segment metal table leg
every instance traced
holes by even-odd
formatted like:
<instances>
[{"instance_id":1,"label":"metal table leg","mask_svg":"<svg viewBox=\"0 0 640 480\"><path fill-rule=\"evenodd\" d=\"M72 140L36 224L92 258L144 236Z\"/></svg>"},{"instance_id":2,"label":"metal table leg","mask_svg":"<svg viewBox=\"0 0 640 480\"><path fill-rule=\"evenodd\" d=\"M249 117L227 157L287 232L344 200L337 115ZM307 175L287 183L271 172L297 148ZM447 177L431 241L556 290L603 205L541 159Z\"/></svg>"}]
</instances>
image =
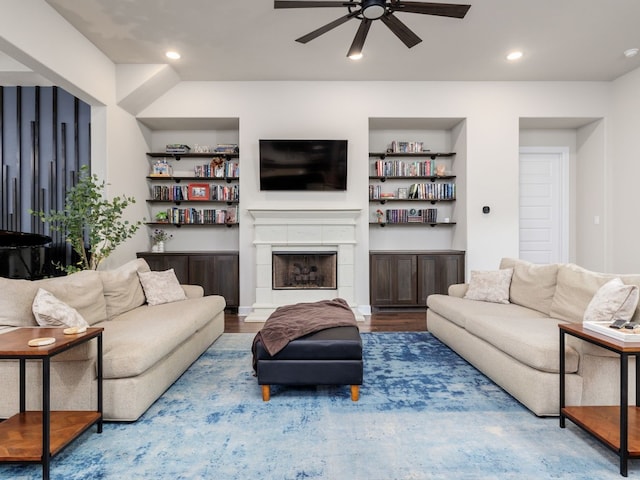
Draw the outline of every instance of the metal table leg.
<instances>
[{"instance_id":1,"label":"metal table leg","mask_svg":"<svg viewBox=\"0 0 640 480\"><path fill-rule=\"evenodd\" d=\"M621 352L620 357L620 426L620 474L627 477L628 449L628 355Z\"/></svg>"}]
</instances>

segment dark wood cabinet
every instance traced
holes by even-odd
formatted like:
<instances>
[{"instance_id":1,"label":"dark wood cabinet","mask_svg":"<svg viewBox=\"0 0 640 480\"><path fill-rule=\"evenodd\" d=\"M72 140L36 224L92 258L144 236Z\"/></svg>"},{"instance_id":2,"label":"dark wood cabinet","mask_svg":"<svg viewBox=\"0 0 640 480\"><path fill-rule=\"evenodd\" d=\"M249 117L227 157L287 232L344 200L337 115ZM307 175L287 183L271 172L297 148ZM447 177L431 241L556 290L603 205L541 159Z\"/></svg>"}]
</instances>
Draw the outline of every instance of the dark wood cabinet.
<instances>
[{"instance_id":1,"label":"dark wood cabinet","mask_svg":"<svg viewBox=\"0 0 640 480\"><path fill-rule=\"evenodd\" d=\"M426 251L412 252L390 251L370 251L370 302L372 307L426 307L426 299L430 294L439 293L446 294L450 284L463 283L465 274L464 251L445 250L447 251Z\"/></svg>"},{"instance_id":2,"label":"dark wood cabinet","mask_svg":"<svg viewBox=\"0 0 640 480\"><path fill-rule=\"evenodd\" d=\"M224 297L228 308L237 308L239 304L239 253L234 251L214 252L165 252L161 253L143 252L138 252L137 256L146 260L152 270L165 270L173 268L180 283L200 285L204 288L205 295L220 295Z\"/></svg>"}]
</instances>

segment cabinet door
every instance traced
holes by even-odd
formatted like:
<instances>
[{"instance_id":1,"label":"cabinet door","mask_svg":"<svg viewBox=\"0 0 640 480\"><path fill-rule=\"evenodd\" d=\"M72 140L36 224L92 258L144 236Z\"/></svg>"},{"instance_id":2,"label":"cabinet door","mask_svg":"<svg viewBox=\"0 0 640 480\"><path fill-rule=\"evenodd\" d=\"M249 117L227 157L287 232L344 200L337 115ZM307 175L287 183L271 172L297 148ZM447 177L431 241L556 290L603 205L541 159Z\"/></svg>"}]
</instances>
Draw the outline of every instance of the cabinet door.
<instances>
[{"instance_id":1,"label":"cabinet door","mask_svg":"<svg viewBox=\"0 0 640 480\"><path fill-rule=\"evenodd\" d=\"M418 256L418 301L419 305L425 306L427 297L432 294L447 294L449 285L464 282L464 253L436 254L431 255L427 254Z\"/></svg>"},{"instance_id":2,"label":"cabinet door","mask_svg":"<svg viewBox=\"0 0 640 480\"><path fill-rule=\"evenodd\" d=\"M417 255L396 255L396 264L395 281L396 285L394 303L397 305L417 305Z\"/></svg>"},{"instance_id":3,"label":"cabinet door","mask_svg":"<svg viewBox=\"0 0 640 480\"><path fill-rule=\"evenodd\" d=\"M190 283L201 285L204 289L205 295L220 295L224 297L228 307L237 307L239 304L239 267L238 256L233 254L214 254L210 255L193 255L189 257L189 261Z\"/></svg>"},{"instance_id":4,"label":"cabinet door","mask_svg":"<svg viewBox=\"0 0 640 480\"><path fill-rule=\"evenodd\" d=\"M392 255L370 255L370 302L372 306L377 306L392 305L393 301L393 295L392 293L394 289L392 277L393 277L393 265L394 261Z\"/></svg>"},{"instance_id":5,"label":"cabinet door","mask_svg":"<svg viewBox=\"0 0 640 480\"><path fill-rule=\"evenodd\" d=\"M372 254L370 258L370 305L377 306L416 305L417 297L416 279L417 267L416 255L390 254Z\"/></svg>"},{"instance_id":6,"label":"cabinet door","mask_svg":"<svg viewBox=\"0 0 640 480\"><path fill-rule=\"evenodd\" d=\"M450 285L461 283L464 283L465 279L465 258L464 253L454 253L440 256L439 281L439 285L436 293L446 294Z\"/></svg>"},{"instance_id":7,"label":"cabinet door","mask_svg":"<svg viewBox=\"0 0 640 480\"><path fill-rule=\"evenodd\" d=\"M439 293L439 256L433 255L418 255L418 301L420 306L426 306L426 300L429 295Z\"/></svg>"},{"instance_id":8,"label":"cabinet door","mask_svg":"<svg viewBox=\"0 0 640 480\"><path fill-rule=\"evenodd\" d=\"M152 271L164 271L173 268L177 278L181 284L185 284L189 283L189 265L188 256L181 254L143 253L138 253L137 256L146 260Z\"/></svg>"}]
</instances>

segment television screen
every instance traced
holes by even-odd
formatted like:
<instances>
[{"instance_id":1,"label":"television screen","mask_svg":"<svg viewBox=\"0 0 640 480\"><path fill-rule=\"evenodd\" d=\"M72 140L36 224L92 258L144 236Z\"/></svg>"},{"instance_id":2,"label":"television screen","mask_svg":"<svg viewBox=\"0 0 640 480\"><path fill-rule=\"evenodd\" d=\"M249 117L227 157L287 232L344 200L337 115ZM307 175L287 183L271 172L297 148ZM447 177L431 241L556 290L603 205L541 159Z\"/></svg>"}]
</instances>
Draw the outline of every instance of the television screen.
<instances>
[{"instance_id":1,"label":"television screen","mask_svg":"<svg viewBox=\"0 0 640 480\"><path fill-rule=\"evenodd\" d=\"M260 189L264 191L272 190L289 191L324 191L347 190L347 140L260 140Z\"/></svg>"}]
</instances>

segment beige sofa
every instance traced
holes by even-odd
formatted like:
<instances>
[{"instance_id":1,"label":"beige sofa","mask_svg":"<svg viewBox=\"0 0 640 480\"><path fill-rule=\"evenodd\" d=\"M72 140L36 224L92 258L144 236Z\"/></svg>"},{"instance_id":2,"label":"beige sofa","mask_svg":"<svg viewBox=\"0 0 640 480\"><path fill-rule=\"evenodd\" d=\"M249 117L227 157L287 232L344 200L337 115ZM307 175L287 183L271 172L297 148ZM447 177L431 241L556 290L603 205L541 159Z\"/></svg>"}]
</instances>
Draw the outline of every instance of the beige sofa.
<instances>
[{"instance_id":1,"label":"beige sofa","mask_svg":"<svg viewBox=\"0 0 640 480\"><path fill-rule=\"evenodd\" d=\"M592 272L572 264L537 265L514 259L503 259L499 269L513 269L509 291L509 304L464 299L468 284L453 285L449 290L449 295L430 295L427 301L427 328L436 337L490 378L538 416L559 415L559 323L582 322L585 310L600 287L617 276L627 285L640 285L640 275L617 275ZM572 337L567 337L566 352L566 405L618 404L619 400L619 358L614 354ZM635 401L635 378L630 374L630 402ZM633 319L640 319L640 313L636 308Z\"/></svg>"},{"instance_id":2,"label":"beige sofa","mask_svg":"<svg viewBox=\"0 0 640 480\"><path fill-rule=\"evenodd\" d=\"M152 306L148 305L137 272L149 272L149 267L143 259L137 259L111 271L85 271L67 276L35 281L0 279L0 334L18 327L38 328L31 307L38 288L43 288L78 311L91 326L103 327L103 385L104 419L118 421L134 421L223 333L225 300L220 296L203 296L203 289L198 286L182 285L187 299ZM51 409L96 409L96 349L95 340L54 357L51 368ZM19 411L18 362L13 360L2 360L0 364L0 383L2 390L0 397L0 418L7 418ZM27 362L27 409L38 409L41 404L41 369L39 363Z\"/></svg>"}]
</instances>

